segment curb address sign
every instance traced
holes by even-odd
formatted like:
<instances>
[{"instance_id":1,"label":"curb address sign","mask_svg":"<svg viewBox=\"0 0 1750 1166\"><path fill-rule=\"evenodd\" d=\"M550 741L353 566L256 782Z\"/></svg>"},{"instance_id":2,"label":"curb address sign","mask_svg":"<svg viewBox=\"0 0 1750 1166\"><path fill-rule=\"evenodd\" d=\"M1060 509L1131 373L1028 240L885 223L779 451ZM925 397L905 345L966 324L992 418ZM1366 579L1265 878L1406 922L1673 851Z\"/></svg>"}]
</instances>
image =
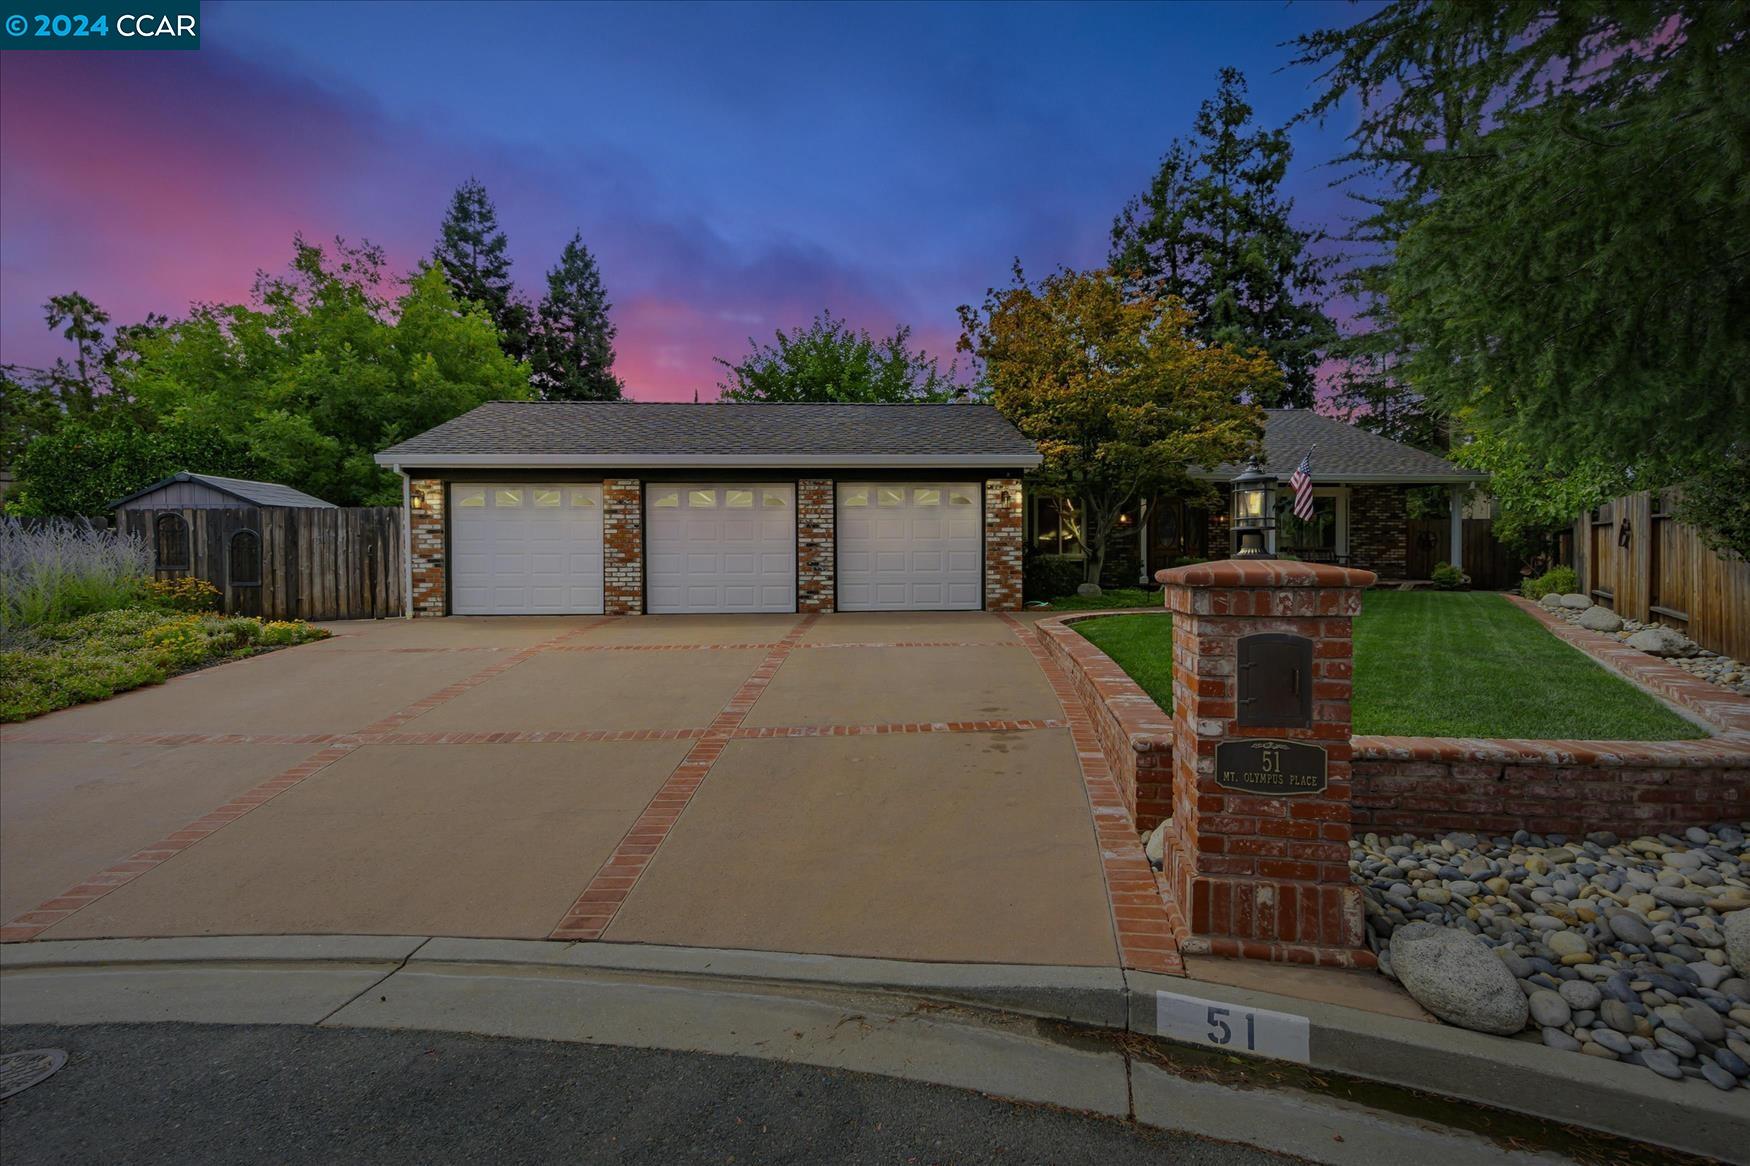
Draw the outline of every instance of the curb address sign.
<instances>
[{"instance_id":1,"label":"curb address sign","mask_svg":"<svg viewBox=\"0 0 1750 1166\"><path fill-rule=\"evenodd\" d=\"M1267 796L1289 796L1323 792L1327 787L1327 754L1323 747L1304 742L1266 739L1229 740L1218 745L1216 759L1216 784L1224 789Z\"/></svg>"}]
</instances>

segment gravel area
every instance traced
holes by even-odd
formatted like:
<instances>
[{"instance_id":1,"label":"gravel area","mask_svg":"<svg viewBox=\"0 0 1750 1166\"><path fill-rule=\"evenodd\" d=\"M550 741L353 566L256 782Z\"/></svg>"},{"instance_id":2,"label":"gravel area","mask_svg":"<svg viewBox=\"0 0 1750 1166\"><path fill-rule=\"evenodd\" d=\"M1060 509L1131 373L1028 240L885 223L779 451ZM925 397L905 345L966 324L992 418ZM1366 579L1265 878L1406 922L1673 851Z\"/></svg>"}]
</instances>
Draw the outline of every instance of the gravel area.
<instances>
[{"instance_id":1,"label":"gravel area","mask_svg":"<svg viewBox=\"0 0 1750 1166\"><path fill-rule=\"evenodd\" d=\"M1352 844L1352 869L1365 890L1367 934L1383 973L1398 980L1425 1007L1452 1024L1540 1041L1551 1048L1635 1064L1670 1079L1697 1077L1722 1090L1748 1087L1750 1059L1750 823L1721 824L1625 840L1608 833L1483 838L1456 832L1435 839L1368 834Z\"/></svg>"},{"instance_id":2,"label":"gravel area","mask_svg":"<svg viewBox=\"0 0 1750 1166\"><path fill-rule=\"evenodd\" d=\"M1674 630L1655 623L1646 623L1617 616L1607 608L1595 605L1585 607L1563 603L1566 598L1584 602L1583 596L1548 596L1542 605L1546 610L1568 623L1612 637L1664 659L1698 678L1738 694L1750 696L1750 664L1703 648ZM1634 638L1643 633L1651 633L1640 641Z\"/></svg>"}]
</instances>

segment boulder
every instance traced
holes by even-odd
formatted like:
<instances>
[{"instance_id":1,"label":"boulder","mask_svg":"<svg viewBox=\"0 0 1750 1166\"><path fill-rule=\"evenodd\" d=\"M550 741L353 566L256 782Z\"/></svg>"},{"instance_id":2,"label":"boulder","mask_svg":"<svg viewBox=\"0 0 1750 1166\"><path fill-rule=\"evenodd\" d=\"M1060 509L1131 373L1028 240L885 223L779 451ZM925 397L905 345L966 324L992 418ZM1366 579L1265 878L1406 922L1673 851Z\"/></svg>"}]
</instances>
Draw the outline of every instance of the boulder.
<instances>
[{"instance_id":1,"label":"boulder","mask_svg":"<svg viewBox=\"0 0 1750 1166\"><path fill-rule=\"evenodd\" d=\"M1624 624L1621 617L1609 609L1601 605L1594 605L1583 611L1578 620L1580 626L1589 630L1608 633L1620 630Z\"/></svg>"},{"instance_id":2,"label":"boulder","mask_svg":"<svg viewBox=\"0 0 1750 1166\"><path fill-rule=\"evenodd\" d=\"M1560 603L1563 608L1572 610L1583 611L1593 605L1590 598L1584 595L1576 593L1569 593L1561 596Z\"/></svg>"},{"instance_id":3,"label":"boulder","mask_svg":"<svg viewBox=\"0 0 1750 1166\"><path fill-rule=\"evenodd\" d=\"M1528 1016L1527 999L1510 971L1483 940L1465 931L1418 922L1396 929L1390 941L1392 964L1398 980L1418 1003L1445 1022L1477 1031L1506 1035L1515 1034L1525 1027Z\"/></svg>"},{"instance_id":4,"label":"boulder","mask_svg":"<svg viewBox=\"0 0 1750 1166\"><path fill-rule=\"evenodd\" d=\"M1673 657L1680 656L1693 649L1694 645L1683 635L1663 626L1647 627L1631 636L1625 642L1627 646L1659 657Z\"/></svg>"},{"instance_id":5,"label":"boulder","mask_svg":"<svg viewBox=\"0 0 1750 1166\"><path fill-rule=\"evenodd\" d=\"M1100 585L1096 583L1083 582L1077 586L1076 593L1078 596L1089 597L1098 596L1103 593Z\"/></svg>"},{"instance_id":6,"label":"boulder","mask_svg":"<svg viewBox=\"0 0 1750 1166\"><path fill-rule=\"evenodd\" d=\"M1562 596L1560 593L1548 592L1543 595L1538 601L1543 607L1553 609L1561 607Z\"/></svg>"},{"instance_id":7,"label":"boulder","mask_svg":"<svg viewBox=\"0 0 1750 1166\"><path fill-rule=\"evenodd\" d=\"M1750 909L1740 909L1726 916L1723 927L1727 958L1734 971L1741 977L1750 978Z\"/></svg>"}]
</instances>

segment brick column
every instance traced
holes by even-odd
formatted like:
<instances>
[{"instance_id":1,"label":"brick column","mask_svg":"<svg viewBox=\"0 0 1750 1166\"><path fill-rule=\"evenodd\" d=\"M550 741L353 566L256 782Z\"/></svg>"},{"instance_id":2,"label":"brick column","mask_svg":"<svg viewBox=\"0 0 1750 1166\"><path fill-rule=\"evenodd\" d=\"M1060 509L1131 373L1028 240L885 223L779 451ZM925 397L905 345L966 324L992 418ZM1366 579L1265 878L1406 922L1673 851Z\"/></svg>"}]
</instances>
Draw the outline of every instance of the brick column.
<instances>
[{"instance_id":1,"label":"brick column","mask_svg":"<svg viewBox=\"0 0 1750 1166\"><path fill-rule=\"evenodd\" d=\"M1369 964L1363 945L1361 895L1350 876L1351 622L1373 573L1323 564L1230 559L1158 572L1174 623L1174 707L1173 816L1167 828L1165 874L1186 926L1180 948L1188 952L1339 965ZM1261 794L1230 789L1236 775L1217 772L1219 745L1258 738L1315 744L1325 749L1326 787L1318 792ZM1278 662L1254 666L1245 684L1239 666L1241 639L1261 633L1285 634L1310 641L1311 676L1299 679L1310 686L1310 722L1282 714L1275 724L1239 725L1241 695L1258 695L1272 680L1287 683L1292 669ZM1299 643L1282 649L1297 656Z\"/></svg>"},{"instance_id":2,"label":"brick column","mask_svg":"<svg viewBox=\"0 0 1750 1166\"><path fill-rule=\"evenodd\" d=\"M1017 611L1022 607L1022 556L1024 535L1021 481L1016 478L987 479L984 487L984 607L991 611Z\"/></svg>"},{"instance_id":3,"label":"brick column","mask_svg":"<svg viewBox=\"0 0 1750 1166\"><path fill-rule=\"evenodd\" d=\"M445 509L446 493L443 481L434 479L413 479L410 483L410 500L412 507L409 515L412 594L412 611L415 616L443 616L447 614L445 571L447 559L445 540Z\"/></svg>"},{"instance_id":4,"label":"brick column","mask_svg":"<svg viewBox=\"0 0 1750 1166\"><path fill-rule=\"evenodd\" d=\"M802 613L833 613L835 600L835 514L834 481L830 479L803 479L798 482L797 499L798 611Z\"/></svg>"},{"instance_id":5,"label":"brick column","mask_svg":"<svg viewBox=\"0 0 1750 1166\"><path fill-rule=\"evenodd\" d=\"M608 615L638 615L643 613L643 502L641 481L637 479L605 479L603 485L604 610Z\"/></svg>"}]
</instances>

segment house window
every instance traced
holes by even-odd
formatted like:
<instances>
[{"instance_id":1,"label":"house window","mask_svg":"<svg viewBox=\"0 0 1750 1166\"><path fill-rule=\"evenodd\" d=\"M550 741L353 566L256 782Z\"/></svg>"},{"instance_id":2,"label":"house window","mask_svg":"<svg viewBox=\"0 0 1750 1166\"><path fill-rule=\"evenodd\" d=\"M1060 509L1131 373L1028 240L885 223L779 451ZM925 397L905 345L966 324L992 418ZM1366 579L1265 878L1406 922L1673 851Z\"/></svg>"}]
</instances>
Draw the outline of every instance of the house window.
<instances>
[{"instance_id":1,"label":"house window","mask_svg":"<svg viewBox=\"0 0 1750 1166\"><path fill-rule=\"evenodd\" d=\"M1032 501L1033 511L1033 549L1041 554L1080 556L1083 552L1074 538L1079 522L1079 507L1073 500L1044 496L1035 496Z\"/></svg>"},{"instance_id":2,"label":"house window","mask_svg":"<svg viewBox=\"0 0 1750 1166\"><path fill-rule=\"evenodd\" d=\"M185 570L189 568L189 539L187 522L178 514L165 514L158 517L155 524L156 557L158 570Z\"/></svg>"},{"instance_id":3,"label":"house window","mask_svg":"<svg viewBox=\"0 0 1750 1166\"><path fill-rule=\"evenodd\" d=\"M1333 561L1339 554L1337 500L1334 496L1316 496L1312 499L1313 513L1309 519L1301 519L1293 513L1292 499L1286 499L1279 516L1276 536L1277 554L1315 561Z\"/></svg>"},{"instance_id":4,"label":"house window","mask_svg":"<svg viewBox=\"0 0 1750 1166\"><path fill-rule=\"evenodd\" d=\"M235 532L231 537L229 547L229 578L233 587L259 586L261 582L261 548L259 535L255 530L246 529Z\"/></svg>"}]
</instances>

